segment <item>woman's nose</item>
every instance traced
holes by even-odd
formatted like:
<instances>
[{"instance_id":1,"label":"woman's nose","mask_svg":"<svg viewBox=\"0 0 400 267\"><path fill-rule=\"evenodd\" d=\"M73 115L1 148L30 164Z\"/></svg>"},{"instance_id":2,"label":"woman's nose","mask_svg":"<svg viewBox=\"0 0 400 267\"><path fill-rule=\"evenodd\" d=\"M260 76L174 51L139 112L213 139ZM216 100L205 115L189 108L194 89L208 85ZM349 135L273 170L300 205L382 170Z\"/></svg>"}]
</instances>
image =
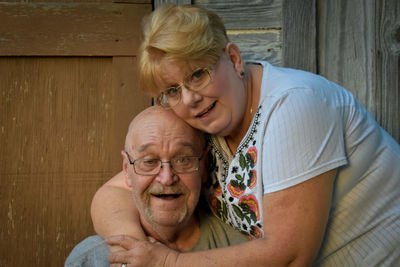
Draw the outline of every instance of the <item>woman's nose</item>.
<instances>
[{"instance_id":1,"label":"woman's nose","mask_svg":"<svg viewBox=\"0 0 400 267\"><path fill-rule=\"evenodd\" d=\"M201 95L197 92L189 90L186 87L182 86L181 97L182 98L181 100L184 105L189 106L191 107L196 105L196 104L202 100L202 95Z\"/></svg>"}]
</instances>

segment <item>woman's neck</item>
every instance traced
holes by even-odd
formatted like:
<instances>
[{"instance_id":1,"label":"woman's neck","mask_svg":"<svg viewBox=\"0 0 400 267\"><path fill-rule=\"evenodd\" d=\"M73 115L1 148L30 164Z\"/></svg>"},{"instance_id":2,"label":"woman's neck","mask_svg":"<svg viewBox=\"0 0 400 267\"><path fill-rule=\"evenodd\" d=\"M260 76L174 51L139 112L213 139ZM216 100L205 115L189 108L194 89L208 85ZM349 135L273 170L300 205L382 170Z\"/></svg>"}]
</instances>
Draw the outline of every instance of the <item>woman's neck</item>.
<instances>
[{"instance_id":1,"label":"woman's neck","mask_svg":"<svg viewBox=\"0 0 400 267\"><path fill-rule=\"evenodd\" d=\"M225 137L226 142L232 154L235 153L240 143L246 134L250 126L258 106L260 95L260 91L262 76L262 72L263 68L262 65L256 64L249 64L245 66L245 76L244 81L245 87L247 91L247 101L243 116L241 122L231 134Z\"/></svg>"}]
</instances>

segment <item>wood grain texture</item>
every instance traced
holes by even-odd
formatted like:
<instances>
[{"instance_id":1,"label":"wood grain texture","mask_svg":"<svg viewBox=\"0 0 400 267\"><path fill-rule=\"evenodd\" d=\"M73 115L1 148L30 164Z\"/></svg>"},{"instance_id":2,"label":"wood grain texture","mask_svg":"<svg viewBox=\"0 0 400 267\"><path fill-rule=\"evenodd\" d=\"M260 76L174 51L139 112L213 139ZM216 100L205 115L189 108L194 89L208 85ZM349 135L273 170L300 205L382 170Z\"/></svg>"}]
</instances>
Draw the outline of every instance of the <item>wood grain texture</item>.
<instances>
[{"instance_id":1,"label":"wood grain texture","mask_svg":"<svg viewBox=\"0 0 400 267\"><path fill-rule=\"evenodd\" d=\"M377 0L375 4L376 9L375 12L375 52L376 59L375 68L376 85L375 94L375 98L370 106L375 104L376 110L374 114L378 122L400 143L400 1L396 0Z\"/></svg>"},{"instance_id":2,"label":"wood grain texture","mask_svg":"<svg viewBox=\"0 0 400 267\"><path fill-rule=\"evenodd\" d=\"M283 9L282 7L283 19L282 34L283 66L288 67L310 71L316 73L317 71L317 42L316 5L315 0L305 0L301 1L295 0L283 0Z\"/></svg>"},{"instance_id":3,"label":"wood grain texture","mask_svg":"<svg viewBox=\"0 0 400 267\"><path fill-rule=\"evenodd\" d=\"M143 16L151 11L151 4L95 3L67 3L63 2L41 3L8 3L2 2L0 6L0 56L112 56L116 55L125 56L136 56L141 34L140 26Z\"/></svg>"},{"instance_id":4,"label":"wood grain texture","mask_svg":"<svg viewBox=\"0 0 400 267\"><path fill-rule=\"evenodd\" d=\"M281 31L274 30L272 31L228 31L228 36L230 40L239 46L243 59L266 60L275 65L282 66L282 50Z\"/></svg>"},{"instance_id":5,"label":"wood grain texture","mask_svg":"<svg viewBox=\"0 0 400 267\"><path fill-rule=\"evenodd\" d=\"M192 1L190 0L171 0L173 1L169 0L156 0L152 1L154 2L154 7L156 8L165 3L173 3L178 5L191 4L192 4Z\"/></svg>"},{"instance_id":6,"label":"wood grain texture","mask_svg":"<svg viewBox=\"0 0 400 267\"><path fill-rule=\"evenodd\" d=\"M355 0L349 1L342 0L338 1L318 1L319 19L319 66L320 74L350 90L356 97L372 114L383 127L399 142L400 138L400 118L399 55L399 40L396 34L399 30L400 20L400 2L395 0L382 1L384 0L368 1Z\"/></svg>"},{"instance_id":7,"label":"wood grain texture","mask_svg":"<svg viewBox=\"0 0 400 267\"><path fill-rule=\"evenodd\" d=\"M1 98L0 103L0 190L1 230L0 266L61 266L74 245L93 232L89 213L91 200L97 188L121 169L121 152L128 123L138 110L151 105L151 98L143 96L134 82L136 68L131 68L126 72L119 66L126 67L135 61L127 59L128 63L118 64L110 57L95 58L63 57L50 58L38 57L2 57L0 61L0 73L8 75L0 75Z\"/></svg>"},{"instance_id":8,"label":"wood grain texture","mask_svg":"<svg viewBox=\"0 0 400 267\"><path fill-rule=\"evenodd\" d=\"M227 29L258 29L277 28L281 28L282 24L282 0L268 0L264 1L258 0L251 0L247 1L239 0L228 1L220 0L198 0L193 3L199 6L204 7L213 11L220 15L224 22Z\"/></svg>"}]
</instances>

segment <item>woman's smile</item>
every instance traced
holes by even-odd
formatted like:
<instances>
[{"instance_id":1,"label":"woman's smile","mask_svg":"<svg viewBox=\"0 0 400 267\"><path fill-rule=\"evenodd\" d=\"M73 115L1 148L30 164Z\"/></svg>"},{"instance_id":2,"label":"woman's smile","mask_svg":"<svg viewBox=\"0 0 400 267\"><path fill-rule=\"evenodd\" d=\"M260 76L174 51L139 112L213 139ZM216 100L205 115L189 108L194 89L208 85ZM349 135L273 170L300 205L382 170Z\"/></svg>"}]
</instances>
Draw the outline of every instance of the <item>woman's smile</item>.
<instances>
[{"instance_id":1,"label":"woman's smile","mask_svg":"<svg viewBox=\"0 0 400 267\"><path fill-rule=\"evenodd\" d=\"M215 106L217 101L214 101L212 104L202 111L196 115L195 116L196 118L200 118L200 119L205 117L213 110Z\"/></svg>"}]
</instances>

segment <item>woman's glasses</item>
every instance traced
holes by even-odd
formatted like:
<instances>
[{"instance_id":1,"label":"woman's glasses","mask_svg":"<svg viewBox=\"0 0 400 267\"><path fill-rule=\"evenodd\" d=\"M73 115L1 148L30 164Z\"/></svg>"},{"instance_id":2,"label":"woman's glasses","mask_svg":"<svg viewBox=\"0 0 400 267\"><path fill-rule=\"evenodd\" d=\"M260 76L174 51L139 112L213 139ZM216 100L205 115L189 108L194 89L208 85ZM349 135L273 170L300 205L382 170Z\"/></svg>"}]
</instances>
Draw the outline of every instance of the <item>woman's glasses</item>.
<instances>
[{"instance_id":1,"label":"woman's glasses","mask_svg":"<svg viewBox=\"0 0 400 267\"><path fill-rule=\"evenodd\" d=\"M212 82L212 78L211 74L214 69L214 66L210 66L210 67L198 69L190 75L185 78L181 84L177 86L173 86L163 91L157 98L157 103L164 107L172 107L176 105L180 102L182 93L182 86L189 90L197 92L201 90L207 86Z\"/></svg>"}]
</instances>

